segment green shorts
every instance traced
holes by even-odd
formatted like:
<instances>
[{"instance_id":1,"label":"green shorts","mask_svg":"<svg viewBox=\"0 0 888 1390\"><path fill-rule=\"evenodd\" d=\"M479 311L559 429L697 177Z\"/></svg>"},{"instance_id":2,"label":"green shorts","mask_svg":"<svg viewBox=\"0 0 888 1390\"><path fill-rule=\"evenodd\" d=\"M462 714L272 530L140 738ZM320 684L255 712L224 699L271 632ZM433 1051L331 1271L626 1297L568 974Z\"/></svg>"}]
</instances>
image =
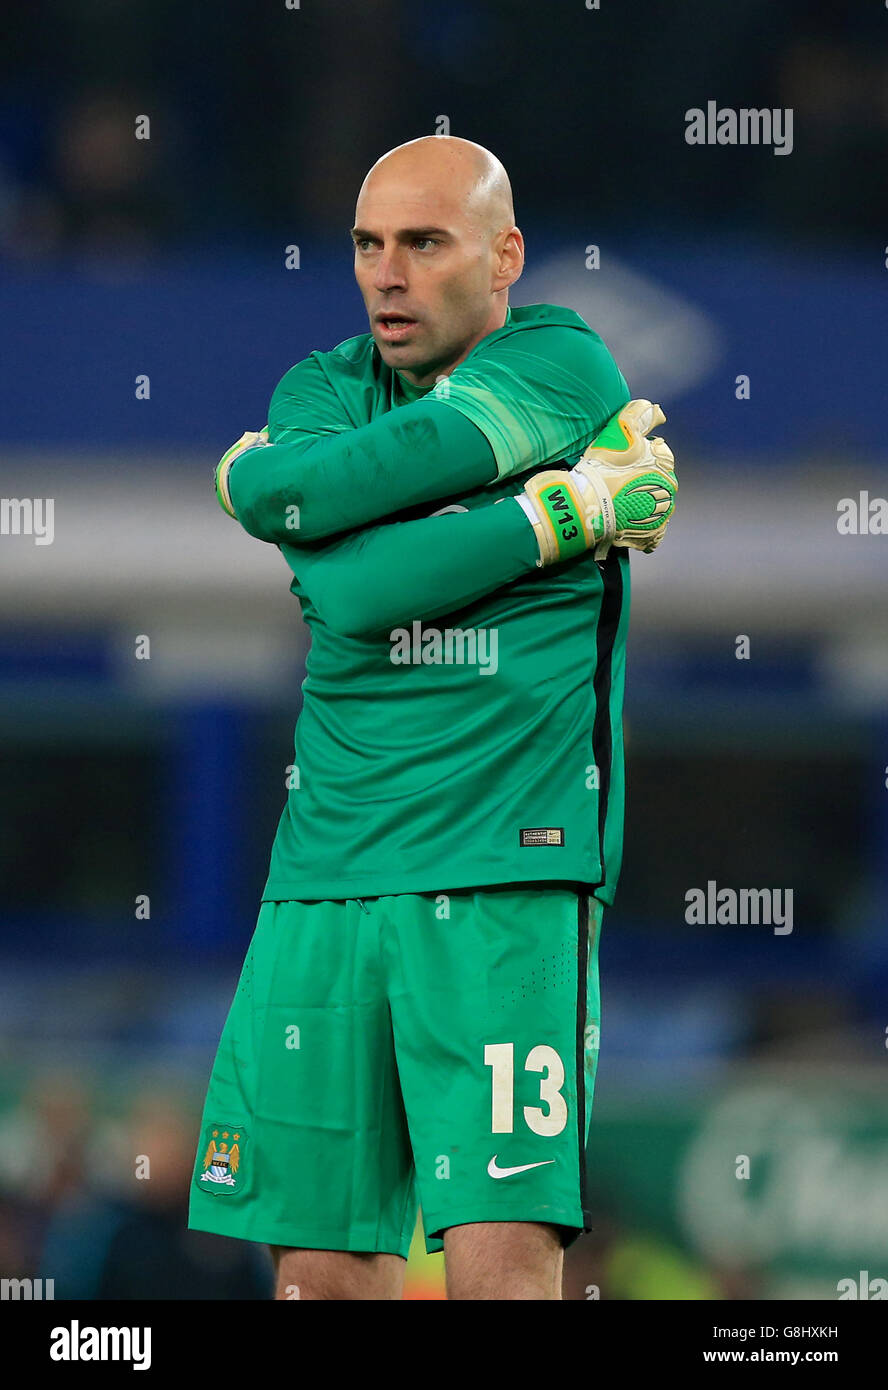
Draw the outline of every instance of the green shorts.
<instances>
[{"instance_id":1,"label":"green shorts","mask_svg":"<svg viewBox=\"0 0 888 1390\"><path fill-rule=\"evenodd\" d=\"M407 1254L421 1204L427 1250L439 1252L446 1227L493 1220L543 1222L560 1226L565 1245L588 1227L585 1151L598 1053L599 1021L598 945L603 905L576 886L549 883L340 901L264 902L222 1035L209 1084L190 1195L189 1227L280 1246Z\"/></svg>"}]
</instances>

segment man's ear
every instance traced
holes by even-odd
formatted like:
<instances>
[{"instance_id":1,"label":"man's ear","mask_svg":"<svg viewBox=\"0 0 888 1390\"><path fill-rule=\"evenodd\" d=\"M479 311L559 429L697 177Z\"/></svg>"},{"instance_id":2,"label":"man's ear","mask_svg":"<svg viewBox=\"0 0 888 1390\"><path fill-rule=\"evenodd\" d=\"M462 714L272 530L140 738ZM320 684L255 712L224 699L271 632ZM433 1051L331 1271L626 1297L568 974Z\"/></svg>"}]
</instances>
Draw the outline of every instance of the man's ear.
<instances>
[{"instance_id":1,"label":"man's ear","mask_svg":"<svg viewBox=\"0 0 888 1390\"><path fill-rule=\"evenodd\" d=\"M524 267L524 239L518 227L513 227L505 233L499 255L499 268L496 289L508 288L520 278Z\"/></svg>"}]
</instances>

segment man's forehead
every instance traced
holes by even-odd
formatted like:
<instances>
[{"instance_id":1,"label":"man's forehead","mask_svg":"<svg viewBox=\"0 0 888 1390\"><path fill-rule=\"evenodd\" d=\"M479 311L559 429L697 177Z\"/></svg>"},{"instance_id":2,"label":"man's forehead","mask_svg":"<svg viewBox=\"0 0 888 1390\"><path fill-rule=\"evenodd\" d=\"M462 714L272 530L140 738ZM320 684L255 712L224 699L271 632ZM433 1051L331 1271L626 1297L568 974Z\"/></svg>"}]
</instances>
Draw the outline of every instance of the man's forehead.
<instances>
[{"instance_id":1,"label":"man's forehead","mask_svg":"<svg viewBox=\"0 0 888 1390\"><path fill-rule=\"evenodd\" d=\"M356 222L363 226L372 220L392 226L416 226L466 223L472 220L473 200L467 196L467 191L434 184L398 188L393 184L387 186L369 187L360 193L356 209Z\"/></svg>"}]
</instances>

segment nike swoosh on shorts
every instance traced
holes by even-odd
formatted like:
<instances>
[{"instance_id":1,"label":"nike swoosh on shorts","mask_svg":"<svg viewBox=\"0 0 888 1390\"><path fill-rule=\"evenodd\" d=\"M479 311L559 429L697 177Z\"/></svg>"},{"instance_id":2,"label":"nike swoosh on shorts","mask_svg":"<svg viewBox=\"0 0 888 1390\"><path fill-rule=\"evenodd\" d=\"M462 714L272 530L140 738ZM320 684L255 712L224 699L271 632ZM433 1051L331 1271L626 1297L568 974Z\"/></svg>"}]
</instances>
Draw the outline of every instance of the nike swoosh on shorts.
<instances>
[{"instance_id":1,"label":"nike swoosh on shorts","mask_svg":"<svg viewBox=\"0 0 888 1390\"><path fill-rule=\"evenodd\" d=\"M500 1168L497 1164L498 1155L494 1155L489 1162L487 1170L490 1177L497 1179L504 1178L542 1166L552 1163L556 1160L547 1160L506 1168Z\"/></svg>"}]
</instances>

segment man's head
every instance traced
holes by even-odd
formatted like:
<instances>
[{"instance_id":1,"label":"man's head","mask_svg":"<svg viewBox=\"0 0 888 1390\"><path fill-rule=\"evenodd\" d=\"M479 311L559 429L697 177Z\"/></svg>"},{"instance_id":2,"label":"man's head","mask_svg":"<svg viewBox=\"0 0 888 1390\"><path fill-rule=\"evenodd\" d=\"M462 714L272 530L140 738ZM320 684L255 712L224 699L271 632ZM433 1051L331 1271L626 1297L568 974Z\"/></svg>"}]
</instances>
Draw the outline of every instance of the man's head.
<instances>
[{"instance_id":1,"label":"man's head","mask_svg":"<svg viewBox=\"0 0 888 1390\"><path fill-rule=\"evenodd\" d=\"M394 148L370 168L359 193L352 236L355 244L355 274L369 315L370 327L384 361L422 387L451 371L483 337L504 324L510 287L519 277L523 267L523 238L515 223L509 179L500 161L482 146L456 137L425 136Z\"/></svg>"}]
</instances>

